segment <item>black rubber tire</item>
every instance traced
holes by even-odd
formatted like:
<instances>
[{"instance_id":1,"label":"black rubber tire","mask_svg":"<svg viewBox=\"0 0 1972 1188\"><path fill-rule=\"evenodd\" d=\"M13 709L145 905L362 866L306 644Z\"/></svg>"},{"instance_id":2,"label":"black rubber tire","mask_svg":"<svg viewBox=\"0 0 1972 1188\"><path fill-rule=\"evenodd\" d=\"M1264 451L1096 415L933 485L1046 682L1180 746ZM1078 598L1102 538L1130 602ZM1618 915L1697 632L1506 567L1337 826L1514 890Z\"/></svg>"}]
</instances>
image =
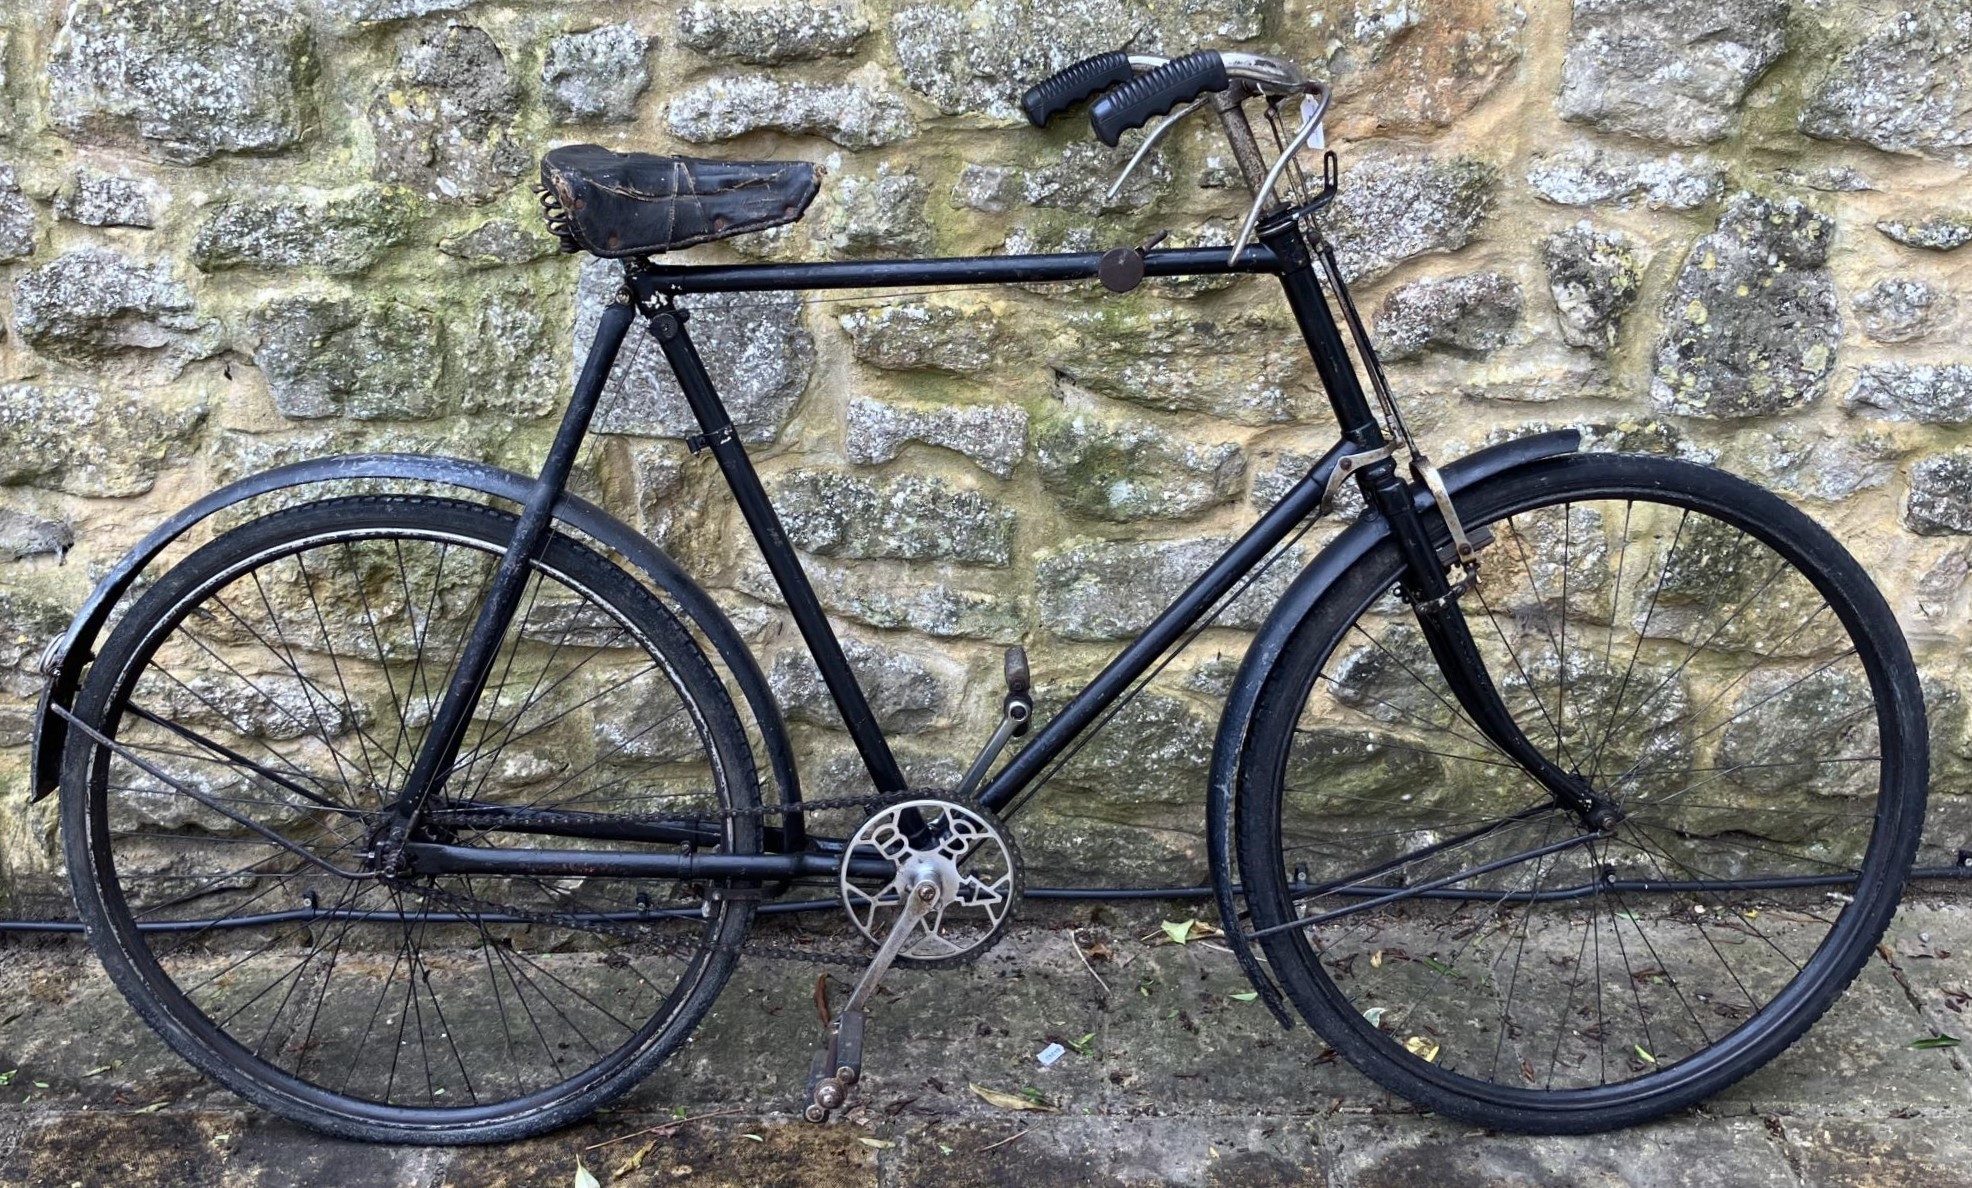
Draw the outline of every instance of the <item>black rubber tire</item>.
<instances>
[{"instance_id":1,"label":"black rubber tire","mask_svg":"<svg viewBox=\"0 0 1972 1188\"><path fill-rule=\"evenodd\" d=\"M72 729L64 759L61 803L65 853L76 903L92 947L131 1006L183 1058L249 1102L334 1137L385 1143L463 1144L511 1141L554 1130L581 1120L633 1087L685 1043L730 978L755 911L752 901L722 897L702 934L709 940L657 1016L604 1060L546 1089L511 1102L467 1108L409 1108L342 1096L262 1061L204 1015L163 970L136 929L111 862L100 746ZM114 738L121 697L180 614L229 573L313 541L401 533L476 543L499 554L510 537L517 517L495 508L446 498L362 496L319 501L268 514L224 533L172 568L122 618L95 660L75 704L79 720ZM721 681L698 645L663 604L627 573L579 541L557 534L547 545L538 566L590 591L642 637L643 646L661 655L710 750L719 795L729 809L758 808L760 789L744 727ZM761 847L761 818L744 814L735 820L731 852L758 853Z\"/></svg>"},{"instance_id":2,"label":"black rubber tire","mask_svg":"<svg viewBox=\"0 0 1972 1188\"><path fill-rule=\"evenodd\" d=\"M1457 1075L1411 1054L1352 1006L1301 929L1291 929L1257 941L1284 991L1318 1035L1375 1082L1423 1107L1480 1127L1526 1133L1592 1133L1640 1123L1705 1100L1766 1063L1799 1039L1849 985L1875 949L1895 910L1922 830L1928 771L1927 726L1917 672L1895 617L1863 569L1823 527L1774 494L1723 471L1664 458L1610 454L1579 454L1542 462L1480 484L1457 498L1467 528L1533 509L1602 497L1678 504L1728 521L1770 547L1802 571L1835 610L1854 643L1875 694L1882 766L1873 832L1853 898L1804 967L1764 1008L1714 1044L1660 1072L1589 1089L1541 1090ZM1237 855L1254 931L1295 919L1283 849L1283 789L1291 735L1318 675L1356 618L1390 589L1402 566L1393 543L1386 539L1343 575L1306 614L1268 674L1240 760L1237 788Z\"/></svg>"}]
</instances>

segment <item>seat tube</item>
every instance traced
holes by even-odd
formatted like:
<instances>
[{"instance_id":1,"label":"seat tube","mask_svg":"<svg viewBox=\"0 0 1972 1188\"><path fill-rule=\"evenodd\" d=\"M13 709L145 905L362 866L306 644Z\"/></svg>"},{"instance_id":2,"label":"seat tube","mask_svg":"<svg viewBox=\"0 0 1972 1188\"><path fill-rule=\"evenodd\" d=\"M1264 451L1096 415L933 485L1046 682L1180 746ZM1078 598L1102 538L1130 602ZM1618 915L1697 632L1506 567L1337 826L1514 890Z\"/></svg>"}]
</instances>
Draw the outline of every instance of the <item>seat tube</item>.
<instances>
[{"instance_id":1,"label":"seat tube","mask_svg":"<svg viewBox=\"0 0 1972 1188\"><path fill-rule=\"evenodd\" d=\"M394 807L388 853L401 846L423 805L441 790L462 745L466 728L494 665L507 630L523 596L532 567L548 541L553 516L622 343L636 312L632 295L627 285L613 297L601 316L594 339L541 472L519 516L513 536L488 585L482 605L453 676Z\"/></svg>"},{"instance_id":2,"label":"seat tube","mask_svg":"<svg viewBox=\"0 0 1972 1188\"><path fill-rule=\"evenodd\" d=\"M684 326L689 312L668 305L652 314L649 330L659 344L704 434L693 448L710 448L857 748L876 790L884 795L906 791L907 782L832 629L753 466Z\"/></svg>"}]
</instances>

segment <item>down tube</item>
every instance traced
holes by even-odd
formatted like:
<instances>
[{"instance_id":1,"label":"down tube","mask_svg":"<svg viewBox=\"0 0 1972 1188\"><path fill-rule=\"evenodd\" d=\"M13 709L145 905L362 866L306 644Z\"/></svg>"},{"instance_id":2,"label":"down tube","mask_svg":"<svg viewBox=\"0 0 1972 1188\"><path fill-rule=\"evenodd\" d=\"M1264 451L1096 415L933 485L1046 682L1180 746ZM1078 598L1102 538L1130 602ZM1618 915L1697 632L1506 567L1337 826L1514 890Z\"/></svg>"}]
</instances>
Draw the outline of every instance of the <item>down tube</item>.
<instances>
[{"instance_id":1,"label":"down tube","mask_svg":"<svg viewBox=\"0 0 1972 1188\"><path fill-rule=\"evenodd\" d=\"M1055 716L983 789L978 800L991 811L1000 811L1191 627L1300 523L1318 509L1339 460L1359 447L1338 441L1296 485Z\"/></svg>"}]
</instances>

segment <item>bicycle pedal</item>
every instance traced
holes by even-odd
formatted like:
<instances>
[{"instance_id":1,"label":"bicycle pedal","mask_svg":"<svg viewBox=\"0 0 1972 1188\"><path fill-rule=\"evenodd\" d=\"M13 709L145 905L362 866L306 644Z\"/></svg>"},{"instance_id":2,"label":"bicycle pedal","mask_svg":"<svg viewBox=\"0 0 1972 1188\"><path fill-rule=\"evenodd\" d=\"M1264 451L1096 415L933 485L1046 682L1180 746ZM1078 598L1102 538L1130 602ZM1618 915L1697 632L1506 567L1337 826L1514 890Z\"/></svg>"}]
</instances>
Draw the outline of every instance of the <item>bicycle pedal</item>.
<instances>
[{"instance_id":1,"label":"bicycle pedal","mask_svg":"<svg viewBox=\"0 0 1972 1188\"><path fill-rule=\"evenodd\" d=\"M810 1123L825 1123L831 1113L846 1106L855 1086L859 1083L865 1020L862 1011L847 1011L827 1028L823 1044L812 1059L803 1114Z\"/></svg>"}]
</instances>

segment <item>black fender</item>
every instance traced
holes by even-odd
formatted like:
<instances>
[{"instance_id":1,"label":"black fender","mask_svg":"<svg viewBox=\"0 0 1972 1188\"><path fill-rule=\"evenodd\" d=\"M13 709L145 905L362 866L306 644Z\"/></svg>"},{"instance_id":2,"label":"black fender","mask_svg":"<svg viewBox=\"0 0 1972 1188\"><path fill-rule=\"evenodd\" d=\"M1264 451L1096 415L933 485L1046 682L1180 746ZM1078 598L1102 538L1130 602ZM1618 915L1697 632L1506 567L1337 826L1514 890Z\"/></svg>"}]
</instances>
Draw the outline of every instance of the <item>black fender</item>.
<instances>
[{"instance_id":1,"label":"black fender","mask_svg":"<svg viewBox=\"0 0 1972 1188\"><path fill-rule=\"evenodd\" d=\"M1234 811L1239 760L1259 697L1292 632L1339 577L1391 534L1382 516L1366 515L1334 539L1295 579L1259 629L1236 674L1218 728L1209 776L1207 818L1210 869L1226 938L1257 992L1285 1029L1293 1025L1280 991L1245 940L1233 870ZM1452 496L1476 484L1548 458L1577 452L1582 435L1573 429L1540 433L1476 451L1441 468L1442 481ZM1431 493L1420 484L1412 483L1413 501L1427 524L1439 522Z\"/></svg>"},{"instance_id":2,"label":"black fender","mask_svg":"<svg viewBox=\"0 0 1972 1188\"><path fill-rule=\"evenodd\" d=\"M537 480L513 471L470 460L408 454L352 454L313 459L253 474L207 495L170 517L127 552L95 587L62 636L42 655L41 670L47 680L36 715L31 800L41 800L58 786L67 723L52 707L71 707L99 633L145 567L192 528L220 512L251 499L282 489L359 479L397 480L448 486L519 505L527 501ZM714 647L737 684L760 731L771 768L785 805L799 801L799 787L786 727L757 661L712 598L657 545L589 500L565 491L554 509L554 519L619 554L673 602ZM798 817L790 817L787 827L798 831Z\"/></svg>"}]
</instances>

